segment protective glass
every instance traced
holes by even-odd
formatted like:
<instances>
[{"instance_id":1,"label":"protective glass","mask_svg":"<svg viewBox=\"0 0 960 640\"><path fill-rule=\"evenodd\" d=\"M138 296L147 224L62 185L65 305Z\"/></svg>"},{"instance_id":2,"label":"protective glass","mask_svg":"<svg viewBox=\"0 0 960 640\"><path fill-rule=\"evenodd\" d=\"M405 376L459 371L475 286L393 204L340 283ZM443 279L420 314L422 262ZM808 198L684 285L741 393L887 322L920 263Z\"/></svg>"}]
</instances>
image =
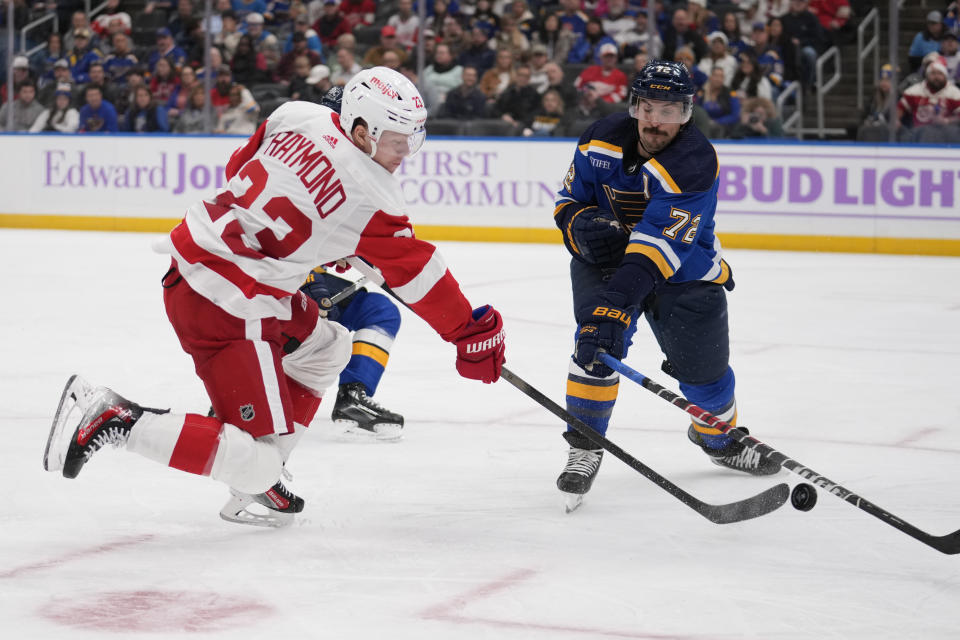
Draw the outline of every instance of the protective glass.
<instances>
[{"instance_id":1,"label":"protective glass","mask_svg":"<svg viewBox=\"0 0 960 640\"><path fill-rule=\"evenodd\" d=\"M418 152L424 143L426 134L425 128L421 127L418 131L408 136L407 140L409 148L409 155L412 156Z\"/></svg>"},{"instance_id":2,"label":"protective glass","mask_svg":"<svg viewBox=\"0 0 960 640\"><path fill-rule=\"evenodd\" d=\"M379 148L389 149L393 153L405 157L414 156L420 149L425 139L426 130L422 127L412 134L405 135L399 132L391 131L384 131L383 134L388 132L392 135L385 135L381 134L377 142Z\"/></svg>"},{"instance_id":3,"label":"protective glass","mask_svg":"<svg viewBox=\"0 0 960 640\"><path fill-rule=\"evenodd\" d=\"M684 123L688 121L692 112L692 103L688 102L653 100L636 96L629 106L629 115L639 120L666 124L677 123Z\"/></svg>"}]
</instances>

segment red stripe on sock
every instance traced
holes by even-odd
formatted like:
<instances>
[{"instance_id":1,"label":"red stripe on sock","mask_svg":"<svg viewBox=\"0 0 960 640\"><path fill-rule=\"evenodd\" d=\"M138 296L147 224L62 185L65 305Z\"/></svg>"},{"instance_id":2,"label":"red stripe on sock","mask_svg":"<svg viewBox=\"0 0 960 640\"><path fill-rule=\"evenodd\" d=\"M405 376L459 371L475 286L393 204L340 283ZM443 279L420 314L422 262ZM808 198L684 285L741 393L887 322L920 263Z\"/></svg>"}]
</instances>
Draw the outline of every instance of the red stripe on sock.
<instances>
[{"instance_id":1,"label":"red stripe on sock","mask_svg":"<svg viewBox=\"0 0 960 640\"><path fill-rule=\"evenodd\" d=\"M170 459L169 466L178 469L195 474L209 476L219 444L219 438L222 428L222 422L215 418L207 417L196 414L186 414L183 427Z\"/></svg>"}]
</instances>

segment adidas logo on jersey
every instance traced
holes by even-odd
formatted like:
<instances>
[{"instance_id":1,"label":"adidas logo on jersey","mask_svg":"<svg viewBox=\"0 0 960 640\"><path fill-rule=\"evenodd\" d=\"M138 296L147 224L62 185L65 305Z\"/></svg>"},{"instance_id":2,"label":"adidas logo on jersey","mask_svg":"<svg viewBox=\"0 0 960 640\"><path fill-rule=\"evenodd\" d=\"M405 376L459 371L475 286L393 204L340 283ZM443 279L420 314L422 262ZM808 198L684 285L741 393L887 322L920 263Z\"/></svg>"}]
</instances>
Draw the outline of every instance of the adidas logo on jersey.
<instances>
[{"instance_id":1,"label":"adidas logo on jersey","mask_svg":"<svg viewBox=\"0 0 960 640\"><path fill-rule=\"evenodd\" d=\"M327 142L334 149L339 141L331 135L327 134L322 136L323 140Z\"/></svg>"}]
</instances>

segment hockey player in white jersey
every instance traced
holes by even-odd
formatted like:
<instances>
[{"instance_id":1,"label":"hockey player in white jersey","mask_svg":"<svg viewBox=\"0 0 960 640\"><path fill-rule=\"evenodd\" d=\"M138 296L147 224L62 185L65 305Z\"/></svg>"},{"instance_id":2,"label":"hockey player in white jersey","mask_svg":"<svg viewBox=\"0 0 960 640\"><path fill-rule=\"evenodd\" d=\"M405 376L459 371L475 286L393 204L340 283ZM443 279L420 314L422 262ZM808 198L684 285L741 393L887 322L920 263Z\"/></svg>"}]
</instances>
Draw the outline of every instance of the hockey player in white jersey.
<instances>
[{"instance_id":1,"label":"hockey player in white jersey","mask_svg":"<svg viewBox=\"0 0 960 640\"><path fill-rule=\"evenodd\" d=\"M206 388L216 415L176 414L143 407L104 387L94 387L75 375L66 384L51 430L44 458L44 468L74 479L92 455L106 444L119 445L162 464L224 482L231 488L231 498L220 514L227 520L272 526L288 525L304 503L280 479L288 456L351 354L351 340L345 328L322 318L314 301L298 290L314 266L355 255L378 267L391 290L456 348L456 369L462 376L490 383L498 380L504 359L504 336L501 315L488 305L473 310L435 247L415 237L394 170L423 144L427 114L417 88L399 73L378 66L355 75L345 88L341 114L311 102L289 102L276 110L226 164L227 187L212 198L191 206L162 249L171 255L171 267L161 280L167 315ZM260 514L246 508L262 504Z\"/></svg>"}]
</instances>

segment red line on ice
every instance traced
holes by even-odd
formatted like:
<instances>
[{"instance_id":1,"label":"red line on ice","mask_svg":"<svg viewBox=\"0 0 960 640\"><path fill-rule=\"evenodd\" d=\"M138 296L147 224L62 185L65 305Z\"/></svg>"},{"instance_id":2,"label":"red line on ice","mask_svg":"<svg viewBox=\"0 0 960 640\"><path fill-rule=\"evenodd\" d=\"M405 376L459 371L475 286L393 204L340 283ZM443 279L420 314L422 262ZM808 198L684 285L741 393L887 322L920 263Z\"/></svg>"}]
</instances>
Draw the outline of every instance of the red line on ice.
<instances>
[{"instance_id":1,"label":"red line on ice","mask_svg":"<svg viewBox=\"0 0 960 640\"><path fill-rule=\"evenodd\" d=\"M39 570L55 567L71 561L103 553L107 553L125 547L143 543L155 538L151 533L138 536L131 536L88 548L69 552L61 556L0 571L0 579L18 577L24 574Z\"/></svg>"},{"instance_id":2,"label":"red line on ice","mask_svg":"<svg viewBox=\"0 0 960 640\"><path fill-rule=\"evenodd\" d=\"M536 574L534 570L520 569L498 580L480 586L441 604L430 607L418 615L424 619L463 624L477 624L505 628L535 630L583 634L595 637L602 636L643 640L685 640L691 636L667 635L615 630L608 630L591 627L582 627L563 625L556 625L468 616L461 614L460 610L473 602L512 588Z\"/></svg>"},{"instance_id":3,"label":"red line on ice","mask_svg":"<svg viewBox=\"0 0 960 640\"><path fill-rule=\"evenodd\" d=\"M940 428L931 427L917 430L894 444L897 447L905 447L914 443L924 438L928 435L938 432Z\"/></svg>"}]
</instances>

